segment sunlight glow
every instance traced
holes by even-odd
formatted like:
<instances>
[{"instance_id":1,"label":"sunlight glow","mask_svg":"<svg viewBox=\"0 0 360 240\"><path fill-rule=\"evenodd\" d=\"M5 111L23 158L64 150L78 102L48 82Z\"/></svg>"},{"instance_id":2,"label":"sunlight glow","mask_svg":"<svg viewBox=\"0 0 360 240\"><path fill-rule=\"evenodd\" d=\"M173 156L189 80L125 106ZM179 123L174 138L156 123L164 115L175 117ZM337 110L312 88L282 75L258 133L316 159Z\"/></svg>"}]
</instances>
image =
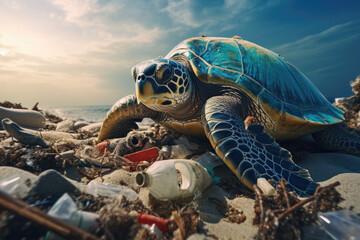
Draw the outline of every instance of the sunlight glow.
<instances>
[{"instance_id":1,"label":"sunlight glow","mask_svg":"<svg viewBox=\"0 0 360 240\"><path fill-rule=\"evenodd\" d=\"M7 51L0 49L0 56L6 56L7 55Z\"/></svg>"}]
</instances>

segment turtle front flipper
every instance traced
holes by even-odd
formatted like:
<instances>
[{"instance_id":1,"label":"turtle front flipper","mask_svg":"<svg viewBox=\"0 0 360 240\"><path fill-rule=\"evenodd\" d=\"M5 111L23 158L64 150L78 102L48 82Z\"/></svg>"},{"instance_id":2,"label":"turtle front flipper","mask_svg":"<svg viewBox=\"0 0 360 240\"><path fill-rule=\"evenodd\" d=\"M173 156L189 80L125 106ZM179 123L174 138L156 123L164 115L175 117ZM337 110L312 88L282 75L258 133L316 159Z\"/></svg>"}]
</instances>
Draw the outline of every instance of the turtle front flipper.
<instances>
[{"instance_id":1,"label":"turtle front flipper","mask_svg":"<svg viewBox=\"0 0 360 240\"><path fill-rule=\"evenodd\" d=\"M130 130L139 128L134 121L139 121L146 117L156 119L159 113L152 110L147 107L141 103L137 104L136 96L133 94L122 98L114 104L108 112L106 117L103 122L100 132L99 131L98 141L118 137L122 137L126 135Z\"/></svg>"},{"instance_id":2,"label":"turtle front flipper","mask_svg":"<svg viewBox=\"0 0 360 240\"><path fill-rule=\"evenodd\" d=\"M264 127L260 125L251 125L246 129L243 118L246 114L241 106L239 98L228 96L218 96L208 99L203 108L202 117L206 135L210 141L217 154L225 163L237 176L243 184L252 189L258 178L272 179L278 184L283 177L288 183L288 188L296 191L299 196L307 196L313 194L318 185L312 181L307 170L298 166L292 161L290 152L280 146L276 143L274 138L264 132Z\"/></svg>"}]
</instances>

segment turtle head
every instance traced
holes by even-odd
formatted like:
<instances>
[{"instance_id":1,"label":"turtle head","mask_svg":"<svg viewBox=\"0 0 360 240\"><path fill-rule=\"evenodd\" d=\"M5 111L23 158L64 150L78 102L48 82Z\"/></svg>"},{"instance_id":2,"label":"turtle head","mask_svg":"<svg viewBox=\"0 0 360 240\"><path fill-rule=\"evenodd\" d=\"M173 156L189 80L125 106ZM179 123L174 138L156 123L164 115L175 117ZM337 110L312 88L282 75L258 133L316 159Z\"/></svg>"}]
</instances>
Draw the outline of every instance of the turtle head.
<instances>
[{"instance_id":1,"label":"turtle head","mask_svg":"<svg viewBox=\"0 0 360 240\"><path fill-rule=\"evenodd\" d=\"M132 74L135 81L137 101L142 103L153 110L166 112L174 109L189 99L191 87L190 82L190 77L187 69L181 64L172 60L159 58L143 62L133 67Z\"/></svg>"}]
</instances>

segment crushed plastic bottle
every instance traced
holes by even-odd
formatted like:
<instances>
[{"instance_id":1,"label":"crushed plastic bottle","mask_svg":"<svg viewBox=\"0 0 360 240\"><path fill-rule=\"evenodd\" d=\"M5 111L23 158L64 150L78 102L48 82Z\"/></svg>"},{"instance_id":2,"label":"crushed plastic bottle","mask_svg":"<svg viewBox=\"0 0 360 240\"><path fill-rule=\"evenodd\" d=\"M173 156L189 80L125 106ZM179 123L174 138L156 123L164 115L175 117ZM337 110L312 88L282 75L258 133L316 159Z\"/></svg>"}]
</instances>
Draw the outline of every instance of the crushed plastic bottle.
<instances>
[{"instance_id":1,"label":"crushed plastic bottle","mask_svg":"<svg viewBox=\"0 0 360 240\"><path fill-rule=\"evenodd\" d=\"M336 240L348 239L355 240L360 239L360 217L354 213L348 210L342 211L335 211L323 213L318 213L318 219L319 225L315 224L305 228L303 232L303 240L327 239Z\"/></svg>"},{"instance_id":2,"label":"crushed plastic bottle","mask_svg":"<svg viewBox=\"0 0 360 240\"><path fill-rule=\"evenodd\" d=\"M78 210L76 204L70 196L66 192L57 201L48 212L48 215L58 218L88 232L95 230L98 226L97 220L99 216L94 213L83 211ZM63 238L49 231L44 238L47 240L63 240Z\"/></svg>"},{"instance_id":3,"label":"crushed plastic bottle","mask_svg":"<svg viewBox=\"0 0 360 240\"><path fill-rule=\"evenodd\" d=\"M172 160L157 161L148 168L146 172L141 172L136 175L136 183L142 187L146 187L155 198L165 200L186 199L194 196L200 193L212 183L212 178L205 168L195 161L183 159L176 159Z\"/></svg>"},{"instance_id":4,"label":"crushed plastic bottle","mask_svg":"<svg viewBox=\"0 0 360 240\"><path fill-rule=\"evenodd\" d=\"M102 183L91 180L87 185L85 189L85 192L92 195L96 197L100 195L100 196L113 197L121 195L126 197L127 200L132 201L136 200L138 197L137 193L133 190L129 188L124 186L107 183Z\"/></svg>"}]
</instances>

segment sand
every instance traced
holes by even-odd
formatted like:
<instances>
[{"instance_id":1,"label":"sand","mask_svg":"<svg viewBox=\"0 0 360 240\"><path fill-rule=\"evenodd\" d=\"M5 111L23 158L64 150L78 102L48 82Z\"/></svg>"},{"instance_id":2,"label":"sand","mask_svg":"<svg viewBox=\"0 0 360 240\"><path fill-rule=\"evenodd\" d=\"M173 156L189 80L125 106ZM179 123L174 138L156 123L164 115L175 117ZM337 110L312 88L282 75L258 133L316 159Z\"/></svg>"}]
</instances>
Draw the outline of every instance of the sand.
<instances>
[{"instance_id":1,"label":"sand","mask_svg":"<svg viewBox=\"0 0 360 240\"><path fill-rule=\"evenodd\" d=\"M206 239L206 236L215 236L219 239L253 239L257 232L258 228L252 224L254 216L254 196L238 189L231 191L226 190L218 185L213 184L195 199L200 213L200 234L195 235L192 239ZM350 209L356 213L360 214L360 157L347 154L335 153L328 153L311 153L303 155L297 164L309 170L310 174L314 181L318 182L323 186L327 185L336 181L341 182L337 189L345 200L339 205L346 209ZM110 170L103 173L102 177L97 177L94 181L115 184L124 184L128 187L139 191L139 197L145 206L148 206L150 202L148 189L144 188L140 189L135 183L135 178L136 172L130 172L122 170ZM217 210L214 199L223 203L228 204L232 207L244 213L246 220L240 224L229 222L224 215ZM59 139L65 143L71 143L75 145L86 145L89 139L85 140L74 139L76 133L69 133L53 131L41 132L41 136L48 141L53 141ZM2 166L0 168L0 181L14 174L21 174L35 183L38 177L28 172L18 169ZM77 188L82 189L85 187L83 176L80 176L72 167L68 167L65 171L63 175L72 180L71 182L76 184ZM224 164L215 168L215 175L223 179L241 184L235 176ZM10 138L4 138L1 144L8 144L13 140ZM308 145L311 138L304 138ZM1 131L0 134L5 135L5 131ZM49 186L55 183L49 182Z\"/></svg>"}]
</instances>

